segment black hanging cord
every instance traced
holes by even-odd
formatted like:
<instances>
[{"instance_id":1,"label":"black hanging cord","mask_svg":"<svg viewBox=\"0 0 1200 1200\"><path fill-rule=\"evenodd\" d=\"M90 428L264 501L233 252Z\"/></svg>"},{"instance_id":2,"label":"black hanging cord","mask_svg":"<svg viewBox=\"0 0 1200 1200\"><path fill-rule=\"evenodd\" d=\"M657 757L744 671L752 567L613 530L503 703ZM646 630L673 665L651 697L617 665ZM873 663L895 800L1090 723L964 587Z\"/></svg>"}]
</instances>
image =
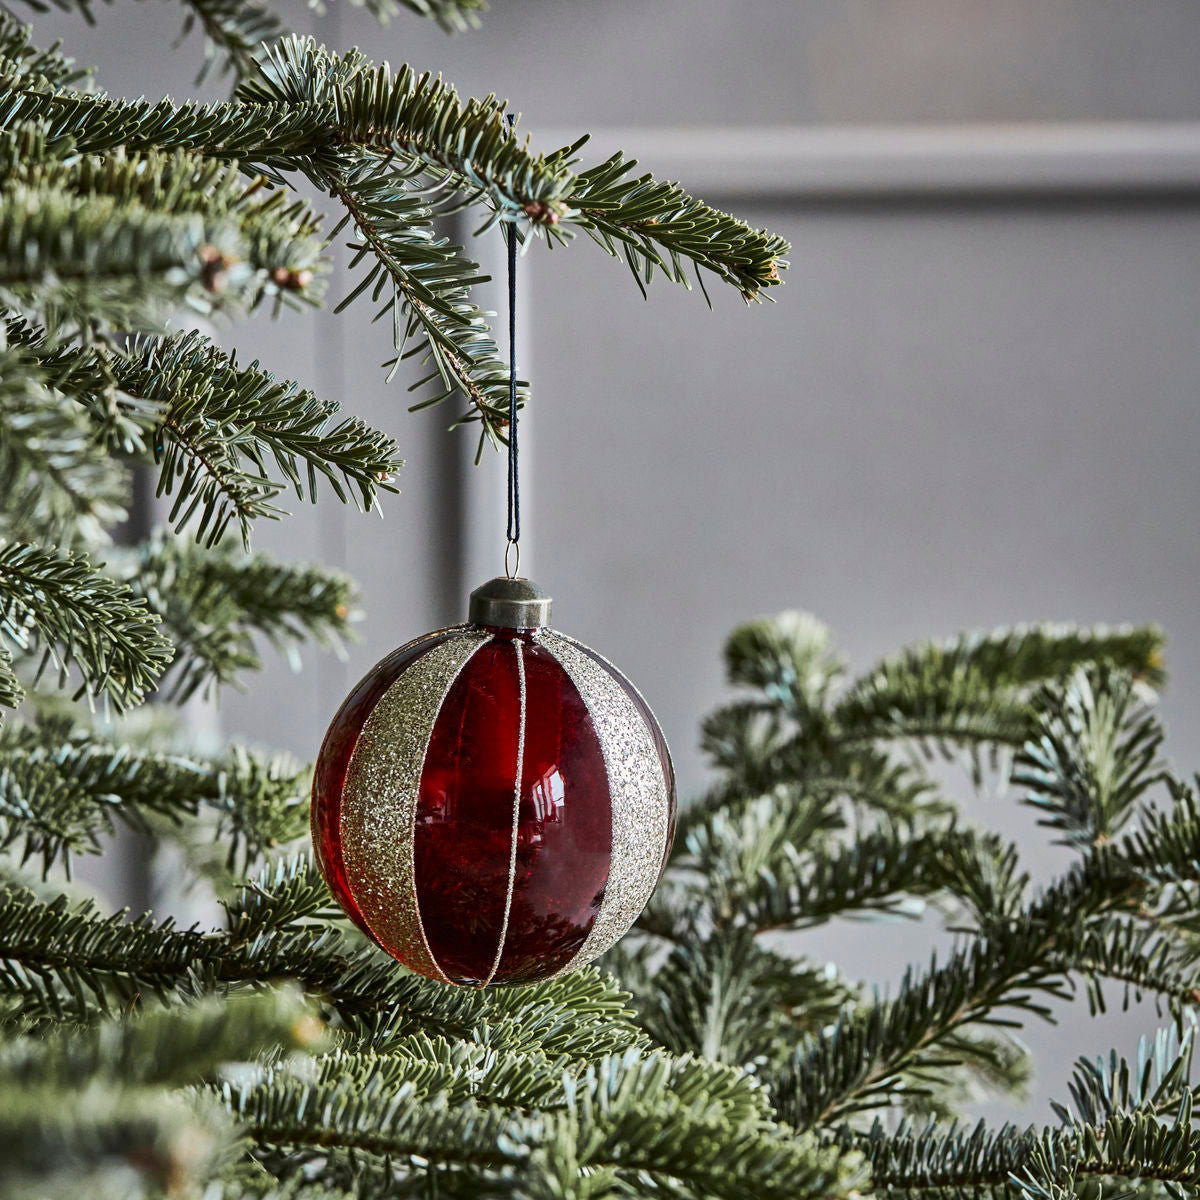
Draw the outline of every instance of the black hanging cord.
<instances>
[{"instance_id":1,"label":"black hanging cord","mask_svg":"<svg viewBox=\"0 0 1200 1200\"><path fill-rule=\"evenodd\" d=\"M507 530L506 571L510 577L519 570L520 511L516 343L516 274L518 241L515 224L510 222L506 230L507 244L507 268L509 323L509 351L510 369L509 392ZM509 569L508 552L516 546L516 567ZM509 136L513 136L514 116L508 115Z\"/></svg>"}]
</instances>

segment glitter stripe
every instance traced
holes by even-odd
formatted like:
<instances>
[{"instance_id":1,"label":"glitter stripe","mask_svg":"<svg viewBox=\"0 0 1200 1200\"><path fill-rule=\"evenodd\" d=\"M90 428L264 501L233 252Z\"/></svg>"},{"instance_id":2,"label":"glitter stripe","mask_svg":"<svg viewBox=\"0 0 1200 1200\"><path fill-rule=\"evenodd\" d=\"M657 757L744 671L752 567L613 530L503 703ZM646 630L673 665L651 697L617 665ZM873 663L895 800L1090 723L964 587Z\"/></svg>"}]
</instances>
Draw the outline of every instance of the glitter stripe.
<instances>
[{"instance_id":1,"label":"glitter stripe","mask_svg":"<svg viewBox=\"0 0 1200 1200\"><path fill-rule=\"evenodd\" d=\"M510 857L508 884L504 913L496 955L489 974L480 986L486 986L492 982L499 967L504 950L509 923L516 879L520 805L522 790L524 748L526 736L527 712L527 695L522 643L519 637L513 639L516 655L520 702Z\"/></svg>"},{"instance_id":2,"label":"glitter stripe","mask_svg":"<svg viewBox=\"0 0 1200 1200\"><path fill-rule=\"evenodd\" d=\"M562 974L580 967L608 950L631 926L645 906L658 880L667 837L670 811L669 787L651 732L629 695L604 667L565 636L546 630L535 633L535 640L547 648L564 669L584 701L599 739L608 777L612 817L612 847L609 876L599 912L580 949L556 974Z\"/></svg>"},{"instance_id":3,"label":"glitter stripe","mask_svg":"<svg viewBox=\"0 0 1200 1200\"><path fill-rule=\"evenodd\" d=\"M362 914L373 934L415 971L446 983L451 982L433 957L421 920L415 880L414 836L421 775L433 725L452 684L473 654L491 638L488 634L468 629L433 647L406 669L384 694L364 724L348 768L342 796L341 823L347 881Z\"/></svg>"}]
</instances>

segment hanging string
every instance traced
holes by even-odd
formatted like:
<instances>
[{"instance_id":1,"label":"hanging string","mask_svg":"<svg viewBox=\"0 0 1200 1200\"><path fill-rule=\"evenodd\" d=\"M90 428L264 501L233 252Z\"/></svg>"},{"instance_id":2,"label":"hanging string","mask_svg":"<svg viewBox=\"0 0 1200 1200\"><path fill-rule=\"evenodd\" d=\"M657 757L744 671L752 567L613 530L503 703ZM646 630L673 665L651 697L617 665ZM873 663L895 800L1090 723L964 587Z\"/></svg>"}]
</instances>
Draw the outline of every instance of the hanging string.
<instances>
[{"instance_id":1,"label":"hanging string","mask_svg":"<svg viewBox=\"0 0 1200 1200\"><path fill-rule=\"evenodd\" d=\"M520 510L516 338L516 292L517 238L515 224L509 223L506 227L510 373L509 390L507 525L507 543L505 557L506 576L513 578L519 574L520 556ZM513 136L514 115L507 115L509 136ZM515 551L515 564L510 565L510 553Z\"/></svg>"}]
</instances>

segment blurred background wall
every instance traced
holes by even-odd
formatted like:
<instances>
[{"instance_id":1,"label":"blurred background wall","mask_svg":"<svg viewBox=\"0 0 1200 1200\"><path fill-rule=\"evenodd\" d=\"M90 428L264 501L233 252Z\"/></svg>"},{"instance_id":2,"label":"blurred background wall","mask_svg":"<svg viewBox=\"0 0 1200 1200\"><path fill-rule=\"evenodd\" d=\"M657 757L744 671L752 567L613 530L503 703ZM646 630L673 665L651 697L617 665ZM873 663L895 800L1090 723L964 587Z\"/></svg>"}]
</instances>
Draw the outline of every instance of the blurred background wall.
<instances>
[{"instance_id":1,"label":"blurred background wall","mask_svg":"<svg viewBox=\"0 0 1200 1200\"><path fill-rule=\"evenodd\" d=\"M584 239L565 253L532 253L522 264L521 356L535 392L522 432L526 526L522 565L555 595L556 623L626 667L658 712L675 752L684 797L705 785L695 735L700 717L724 696L718 651L737 620L795 606L829 620L855 667L909 639L1022 620L1159 621L1170 632L1169 751L1183 769L1200 765L1200 534L1197 530L1200 230L1200 11L1193 0L663 0L497 0L480 31L450 39L412 17L382 29L348 6L293 18L332 45L440 70L466 93L507 95L542 150L592 130L598 152L619 146L711 201L792 239L792 266L774 304L749 307L717 288L711 314L700 295L659 283L643 303L627 270ZM385 385L378 364L391 355L387 332L361 305L340 319L317 313L223 330L221 339L394 433L409 460L383 522L328 503L259 533L259 547L346 567L364 588L363 638L344 661L308 657L300 674L275 663L245 696L224 697L218 719L227 733L311 757L340 698L375 659L417 633L462 619L468 590L503 568L503 463L471 467L472 437L446 433L450 410L408 415L402 382ZM37 19L116 93L189 96L202 51L195 37L173 51L180 15L170 4L118 0L94 28L59 13ZM865 924L806 935L805 948L883 985L946 939L934 922L885 928ZM1131 1041L1155 1016L1143 1010L1132 1018L1027 1031L1041 1068L1028 1113L1039 1116L1077 1054ZM1035 873L1062 865L1012 796L973 796L960 780L970 815L1019 836ZM496 236L473 248L495 270L501 250ZM223 84L209 80L198 93L216 99Z\"/></svg>"}]
</instances>

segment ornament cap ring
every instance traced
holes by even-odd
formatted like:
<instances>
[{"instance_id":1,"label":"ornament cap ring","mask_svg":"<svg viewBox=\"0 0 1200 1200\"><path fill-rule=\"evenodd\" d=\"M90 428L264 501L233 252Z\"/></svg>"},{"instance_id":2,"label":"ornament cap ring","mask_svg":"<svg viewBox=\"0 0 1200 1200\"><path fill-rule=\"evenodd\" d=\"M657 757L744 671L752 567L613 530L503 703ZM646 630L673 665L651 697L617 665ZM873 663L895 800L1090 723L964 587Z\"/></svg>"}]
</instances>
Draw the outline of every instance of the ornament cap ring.
<instances>
[{"instance_id":1,"label":"ornament cap ring","mask_svg":"<svg viewBox=\"0 0 1200 1200\"><path fill-rule=\"evenodd\" d=\"M532 580L521 578L496 577L476 589L470 595L468 621L474 625L512 629L534 629L549 626L551 616L552 598Z\"/></svg>"}]
</instances>

